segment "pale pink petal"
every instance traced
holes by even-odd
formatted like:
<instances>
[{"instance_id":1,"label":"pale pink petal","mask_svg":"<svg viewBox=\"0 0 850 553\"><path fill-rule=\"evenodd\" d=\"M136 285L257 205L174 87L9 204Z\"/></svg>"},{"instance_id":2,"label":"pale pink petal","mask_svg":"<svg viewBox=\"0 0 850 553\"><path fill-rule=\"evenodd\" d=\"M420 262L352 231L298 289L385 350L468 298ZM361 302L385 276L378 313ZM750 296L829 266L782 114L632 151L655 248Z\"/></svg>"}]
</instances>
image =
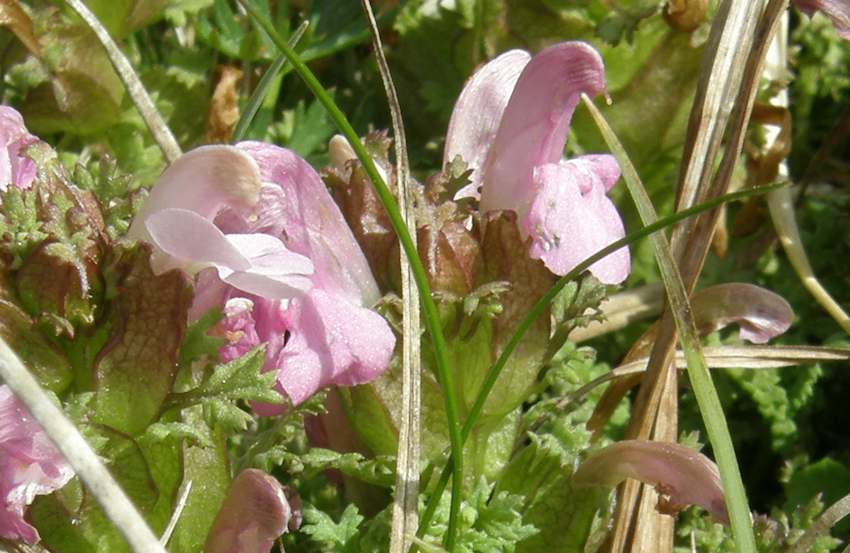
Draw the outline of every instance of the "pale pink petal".
<instances>
[{"instance_id":1,"label":"pale pink petal","mask_svg":"<svg viewBox=\"0 0 850 553\"><path fill-rule=\"evenodd\" d=\"M249 259L252 272L269 276L276 275L296 274L309 275L314 272L314 266L310 259L304 256L288 250L278 238L265 234L257 233L255 234L227 234L226 238L240 253Z\"/></svg>"},{"instance_id":2,"label":"pale pink petal","mask_svg":"<svg viewBox=\"0 0 850 553\"><path fill-rule=\"evenodd\" d=\"M282 486L275 478L257 469L244 469L232 482L227 496L221 506L210 530L203 553L269 553L276 541L288 529L293 513Z\"/></svg>"},{"instance_id":3,"label":"pale pink petal","mask_svg":"<svg viewBox=\"0 0 850 553\"><path fill-rule=\"evenodd\" d=\"M597 160L593 160L589 163L583 158L557 163L546 164L537 168L534 174L535 187L539 190L527 213L519 213L522 219L519 223L524 233L532 238L530 256L534 259L542 259L549 270L558 275L564 275L593 253L624 236L623 224L612 202L605 195L605 183L591 167ZM603 283L612 284L620 283L628 276L630 265L628 249L623 247L590 266L591 273Z\"/></svg>"},{"instance_id":4,"label":"pale pink petal","mask_svg":"<svg viewBox=\"0 0 850 553\"><path fill-rule=\"evenodd\" d=\"M484 168L481 207L483 211L515 210L531 204L536 192L533 186L533 168L549 163L557 163L562 157L572 115L582 93L594 96L605 89L604 67L600 55L588 44L581 42L565 42L548 47L532 58L521 73L503 116Z\"/></svg>"},{"instance_id":5,"label":"pale pink petal","mask_svg":"<svg viewBox=\"0 0 850 553\"><path fill-rule=\"evenodd\" d=\"M691 303L695 319L701 333L706 334L734 323L739 325L740 330L739 334L740 338L758 344L762 344L783 333L790 327L794 317L793 310L786 300L777 294L755 285L744 283L727 283L706 288L695 293Z\"/></svg>"},{"instance_id":6,"label":"pale pink petal","mask_svg":"<svg viewBox=\"0 0 850 553\"><path fill-rule=\"evenodd\" d=\"M279 383L295 405L299 404L321 388L330 385L350 386L371 381L381 375L388 367L395 343L395 336L386 321L374 311L356 305L337 295L318 289L314 289L306 295L292 301L285 315L286 327L291 336L276 361Z\"/></svg>"},{"instance_id":7,"label":"pale pink petal","mask_svg":"<svg viewBox=\"0 0 850 553\"><path fill-rule=\"evenodd\" d=\"M338 207L331 197L319 175L307 162L289 150L272 145L256 142L242 142L236 146L252 157L259 166L264 181L276 184L280 189L273 202L279 219L269 223L282 230L285 245L291 250L310 258L315 268L314 285L329 291L335 291L369 306L379 299L380 294L365 257ZM277 235L272 231L257 227L256 231ZM228 232L244 232L237 229L233 229Z\"/></svg>"},{"instance_id":8,"label":"pale pink petal","mask_svg":"<svg viewBox=\"0 0 850 553\"><path fill-rule=\"evenodd\" d=\"M36 175L37 169L33 160L23 154L23 150L40 140L28 132L21 116L15 109L7 106L0 106L0 191L4 191L10 185L23 189L29 188Z\"/></svg>"},{"instance_id":9,"label":"pale pink petal","mask_svg":"<svg viewBox=\"0 0 850 553\"><path fill-rule=\"evenodd\" d=\"M129 229L128 238L150 241L144 224L150 215L164 209L183 209L192 211L211 222L224 207L237 207L248 208L257 203L261 186L259 170L255 162L240 150L232 146L214 145L200 147L184 154L169 166L160 177Z\"/></svg>"},{"instance_id":10,"label":"pale pink petal","mask_svg":"<svg viewBox=\"0 0 850 553\"><path fill-rule=\"evenodd\" d=\"M151 262L156 273L175 267L189 269L184 262L194 264L199 268L215 265L222 280L245 292L272 299L288 299L310 288L310 280L303 275L312 273L313 266L309 259L289 251L279 239L264 234L242 235L224 235L213 223L194 212L183 209L164 209L153 213L147 218L146 228L155 246L174 259L155 256Z\"/></svg>"},{"instance_id":11,"label":"pale pink petal","mask_svg":"<svg viewBox=\"0 0 850 553\"><path fill-rule=\"evenodd\" d=\"M23 540L29 543L35 543L39 540L38 531L24 520L25 508L39 495L49 494L65 485L73 476L73 471L39 425L29 414L25 408L14 396L8 386L2 385L0 389L0 453L0 527L0 537L12 540Z\"/></svg>"},{"instance_id":12,"label":"pale pink petal","mask_svg":"<svg viewBox=\"0 0 850 553\"><path fill-rule=\"evenodd\" d=\"M829 17L836 29L839 36L846 40L850 40L850 2L847 0L795 0L797 7L808 15L812 15L815 11L819 10Z\"/></svg>"},{"instance_id":13,"label":"pale pink petal","mask_svg":"<svg viewBox=\"0 0 850 553\"><path fill-rule=\"evenodd\" d=\"M145 226L153 244L170 256L190 262L213 264L227 267L235 271L242 271L250 269L251 263L246 256L242 254L212 222L195 212L186 209L166 208L151 213L146 219Z\"/></svg>"},{"instance_id":14,"label":"pale pink petal","mask_svg":"<svg viewBox=\"0 0 850 553\"><path fill-rule=\"evenodd\" d=\"M624 440L613 444L588 457L574 473L572 481L575 485L589 485L614 487L627 478L632 478L656 487L663 499L659 506L666 512L675 512L689 505L699 505L711 513L717 520L728 524L728 517L719 472L715 463L700 453L684 446L674 443L640 440Z\"/></svg>"},{"instance_id":15,"label":"pale pink petal","mask_svg":"<svg viewBox=\"0 0 850 553\"><path fill-rule=\"evenodd\" d=\"M528 52L521 50L511 50L502 54L481 67L467 82L457 101L453 110L446 137L443 161L444 165L450 162L457 156L461 156L471 170L470 184L459 190L455 196L456 200L467 197L480 198L479 188L482 183L482 170L491 146L495 138L504 112L520 74L531 58Z\"/></svg>"}]
</instances>

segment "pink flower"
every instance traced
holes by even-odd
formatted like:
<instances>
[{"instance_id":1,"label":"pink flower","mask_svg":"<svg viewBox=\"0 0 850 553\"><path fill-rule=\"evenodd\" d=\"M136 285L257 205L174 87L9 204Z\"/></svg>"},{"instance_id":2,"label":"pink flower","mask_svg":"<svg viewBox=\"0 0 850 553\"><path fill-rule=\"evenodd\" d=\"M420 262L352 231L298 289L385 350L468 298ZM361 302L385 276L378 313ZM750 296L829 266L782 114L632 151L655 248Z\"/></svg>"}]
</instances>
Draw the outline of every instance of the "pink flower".
<instances>
[{"instance_id":1,"label":"pink flower","mask_svg":"<svg viewBox=\"0 0 850 553\"><path fill-rule=\"evenodd\" d=\"M811 17L815 11L819 10L829 17L836 29L839 36L846 40L850 40L850 1L846 0L796 0L796 4L799 9Z\"/></svg>"},{"instance_id":2,"label":"pink flower","mask_svg":"<svg viewBox=\"0 0 850 553\"><path fill-rule=\"evenodd\" d=\"M276 540L291 527L298 517L293 517L293 511L281 485L275 478L257 469L245 469L232 482L227 496L221 506L207 538L204 553L268 553L274 545Z\"/></svg>"},{"instance_id":3,"label":"pink flower","mask_svg":"<svg viewBox=\"0 0 850 553\"><path fill-rule=\"evenodd\" d=\"M624 227L615 206L605 195L620 177L620 171L615 159L609 155L589 155L570 160L562 159L571 117L582 93L594 96L605 89L603 60L591 46L580 42L566 42L549 47L533 57L525 52L514 50L503 54L482 67L467 83L454 109L446 141L444 161L448 162L460 155L473 171L470 184L459 191L455 198L480 197L482 211L511 210L517 213L520 230L525 238L531 237L530 257L541 260L555 274L564 275L592 253L624 236ZM591 266L590 271L604 283L620 283L628 276L630 266L628 249L622 248Z\"/></svg>"},{"instance_id":4,"label":"pink flower","mask_svg":"<svg viewBox=\"0 0 850 553\"><path fill-rule=\"evenodd\" d=\"M159 272L176 266L197 273L196 294L192 315L199 315L213 307L224 307L225 319L219 327L230 343L219 352L224 362L235 358L259 344L266 344L266 370L276 370L279 389L297 405L324 386L363 384L379 376L388 367L395 339L386 321L370 308L381 296L364 256L318 174L304 160L288 150L267 144L247 142L233 146L206 146L185 154L164 172L130 230L131 237L148 240L159 248L153 264ZM281 407L255 406L263 415L278 412Z\"/></svg>"},{"instance_id":5,"label":"pink flower","mask_svg":"<svg viewBox=\"0 0 850 553\"><path fill-rule=\"evenodd\" d=\"M627 478L633 478L655 487L661 496L658 507L661 511L672 515L689 505L698 505L706 509L720 522L729 523L721 480L716 464L701 453L676 443L641 440L624 440L610 445L588 457L573 474L572 481L575 486L595 486L614 487Z\"/></svg>"},{"instance_id":6,"label":"pink flower","mask_svg":"<svg viewBox=\"0 0 850 553\"><path fill-rule=\"evenodd\" d=\"M27 147L38 142L38 138L30 134L25 127L22 116L13 108L6 106L0 106L0 191L5 191L10 184L15 187L23 189L29 188L36 175L37 169L34 161L22 153Z\"/></svg>"},{"instance_id":7,"label":"pink flower","mask_svg":"<svg viewBox=\"0 0 850 553\"><path fill-rule=\"evenodd\" d=\"M310 260L287 249L279 237L260 232L244 233L224 233L214 222L225 209L253 210L260 198L261 183L258 167L249 156L232 146L204 146L183 155L164 172L129 229L128 237L152 242L157 248L152 260L155 272L159 273L178 267L194 274L205 268L214 268L220 280L244 292L275 300L286 300L310 288L309 274L314 270Z\"/></svg>"},{"instance_id":8,"label":"pink flower","mask_svg":"<svg viewBox=\"0 0 850 553\"><path fill-rule=\"evenodd\" d=\"M73 471L39 425L32 418L26 409L14 396L9 387L3 384L0 388L0 496L2 500L0 511L0 537L11 540L23 540L29 543L36 543L39 539L38 531L24 520L24 509L34 500L35 496L49 494L65 485L73 477Z\"/></svg>"}]
</instances>

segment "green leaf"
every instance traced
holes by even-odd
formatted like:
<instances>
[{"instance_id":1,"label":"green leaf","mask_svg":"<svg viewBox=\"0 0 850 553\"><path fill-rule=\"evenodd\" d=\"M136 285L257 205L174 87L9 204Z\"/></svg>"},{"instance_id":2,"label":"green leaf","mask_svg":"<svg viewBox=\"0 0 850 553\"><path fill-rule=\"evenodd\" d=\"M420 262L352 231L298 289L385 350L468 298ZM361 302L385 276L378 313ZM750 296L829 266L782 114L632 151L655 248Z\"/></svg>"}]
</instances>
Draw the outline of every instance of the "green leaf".
<instances>
[{"instance_id":1,"label":"green leaf","mask_svg":"<svg viewBox=\"0 0 850 553\"><path fill-rule=\"evenodd\" d=\"M175 380L178 354L187 323L188 311L192 298L191 290L184 274L176 270L155 276L149 264L150 246L138 246L121 252L109 272L114 280L113 286L121 292L109 303L108 322L111 329L108 341L98 356L94 369L96 388L92 420L132 435L138 434L158 418L166 398L171 391Z\"/></svg>"},{"instance_id":2,"label":"green leaf","mask_svg":"<svg viewBox=\"0 0 850 553\"><path fill-rule=\"evenodd\" d=\"M61 393L71 384L72 376L72 370L68 358L37 329L29 316L11 302L1 298L6 294L0 291L0 335L22 360L41 385L55 393ZM4 286L0 282L0 289Z\"/></svg>"},{"instance_id":3,"label":"green leaf","mask_svg":"<svg viewBox=\"0 0 850 553\"><path fill-rule=\"evenodd\" d=\"M319 151L325 150L328 141L337 129L328 116L326 111L319 101L310 102L309 106L303 101L299 101L295 108L284 112L282 130L279 134L279 138L291 149L304 158L308 158Z\"/></svg>"},{"instance_id":4,"label":"green leaf","mask_svg":"<svg viewBox=\"0 0 850 553\"><path fill-rule=\"evenodd\" d=\"M146 429L145 437L155 442L161 442L170 439L186 439L192 444L203 447L214 447L208 436L198 430L196 427L186 423L174 421L175 422L158 422L151 425Z\"/></svg>"},{"instance_id":5,"label":"green leaf","mask_svg":"<svg viewBox=\"0 0 850 553\"><path fill-rule=\"evenodd\" d=\"M530 444L516 455L499 481L497 490L504 490L523 498L522 512L524 520L538 528L540 532L519 544L518 551L523 552L549 551L561 553L578 553L583 552L597 512L605 508L608 498L608 492L597 489L583 489L574 493L570 480L574 464L578 457L576 438L565 441L550 434L532 435ZM565 437L576 430L580 432L582 445L589 443L589 434L582 427L577 428L570 424L570 432L561 432Z\"/></svg>"},{"instance_id":6,"label":"green leaf","mask_svg":"<svg viewBox=\"0 0 850 553\"><path fill-rule=\"evenodd\" d=\"M230 362L215 366L207 379L198 387L189 391L172 394L170 405L188 406L199 404L203 405L205 416L211 427L221 427L231 430L244 430L253 419L253 415L240 408L240 402L249 401L277 404L284 403L284 398L274 388L276 381L275 371L263 372L264 355L265 349L261 346ZM211 323L209 318L203 325Z\"/></svg>"},{"instance_id":7,"label":"green leaf","mask_svg":"<svg viewBox=\"0 0 850 553\"><path fill-rule=\"evenodd\" d=\"M310 535L311 539L322 546L322 551L326 553L342 553L352 551L349 545L358 536L358 529L364 518L359 514L355 505L349 504L343 512L338 523L325 513L309 505L301 509L304 522L300 531Z\"/></svg>"},{"instance_id":8,"label":"green leaf","mask_svg":"<svg viewBox=\"0 0 850 553\"><path fill-rule=\"evenodd\" d=\"M199 406L182 410L183 422L194 427L196 432L204 436L203 443L213 443L212 447L184 443L182 447L183 467L182 482L191 482L192 486L182 514L178 522L168 548L171 553L195 553L202 550L209 530L227 493L231 481L227 446L223 429L208 426Z\"/></svg>"},{"instance_id":9,"label":"green leaf","mask_svg":"<svg viewBox=\"0 0 850 553\"><path fill-rule=\"evenodd\" d=\"M799 508L818 498L825 504L830 505L850 492L850 468L829 457L825 457L815 462L802 467L794 471L785 485L786 502L783 508L787 513L792 514ZM837 533L845 533L850 527L850 520L845 519L836 526Z\"/></svg>"},{"instance_id":10,"label":"green leaf","mask_svg":"<svg viewBox=\"0 0 850 553\"><path fill-rule=\"evenodd\" d=\"M466 553L509 553L515 551L522 542L538 532L537 528L525 519L521 511L523 502L522 496L503 490L494 490L494 486L482 478L475 484L474 488L461 505L456 551ZM444 497L437 510L434 519L425 534L425 542L436 543L446 531L448 515L448 498Z\"/></svg>"},{"instance_id":11,"label":"green leaf","mask_svg":"<svg viewBox=\"0 0 850 553\"><path fill-rule=\"evenodd\" d=\"M290 452L285 445L280 445L272 448L266 452L256 457L256 462L269 467L275 465L284 466L288 474L297 475L301 473L310 478L325 470L334 469L338 470L347 476L355 478L367 483L391 489L395 482L395 456L381 456L370 459L358 453L340 453L332 450L320 448L312 448L304 452Z\"/></svg>"}]
</instances>

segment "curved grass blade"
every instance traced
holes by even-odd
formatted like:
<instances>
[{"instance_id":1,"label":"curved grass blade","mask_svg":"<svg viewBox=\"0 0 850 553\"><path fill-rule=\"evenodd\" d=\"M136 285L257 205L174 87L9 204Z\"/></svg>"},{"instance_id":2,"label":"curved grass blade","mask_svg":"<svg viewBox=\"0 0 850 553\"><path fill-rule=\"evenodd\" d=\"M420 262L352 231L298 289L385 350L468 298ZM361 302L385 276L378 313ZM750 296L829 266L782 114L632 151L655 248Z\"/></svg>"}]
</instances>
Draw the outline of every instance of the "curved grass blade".
<instances>
[{"instance_id":1,"label":"curved grass blade","mask_svg":"<svg viewBox=\"0 0 850 553\"><path fill-rule=\"evenodd\" d=\"M737 551L741 553L755 553L756 547L747 498L736 456L723 410L702 351L686 290L666 237L660 233L651 237L660 272L666 288L669 305L677 327L687 363L688 373L707 432L718 462ZM620 164L624 179L643 223L650 224L657 221L657 214L635 169L622 146L602 114L584 94L582 100L589 110L609 148Z\"/></svg>"},{"instance_id":2,"label":"curved grass blade","mask_svg":"<svg viewBox=\"0 0 850 553\"><path fill-rule=\"evenodd\" d=\"M503 369L526 332L538 318L542 316L552 301L568 283L575 280L594 263L620 248L630 245L652 234L670 227L678 222L715 208L726 203L764 194L783 186L782 183L759 188L740 191L717 197L692 207L661 218L655 222L629 234L598 251L583 261L567 274L562 277L536 302L517 326L499 357L489 370L484 380L462 429L463 442L467 439ZM431 520L450 476L447 465L431 495L427 507L420 520L420 528L417 535L421 537Z\"/></svg>"},{"instance_id":3,"label":"curved grass blade","mask_svg":"<svg viewBox=\"0 0 850 553\"><path fill-rule=\"evenodd\" d=\"M232 138L233 143L243 140L253 120L260 108L268 92L269 88L275 79L285 66L287 60L285 56L280 54L262 76L248 101L233 133ZM288 45L294 49L309 26L309 21L306 20L302 22L289 39Z\"/></svg>"},{"instance_id":4,"label":"curved grass blade","mask_svg":"<svg viewBox=\"0 0 850 553\"><path fill-rule=\"evenodd\" d=\"M423 316L432 342L438 378L443 390L452 457L452 488L453 504L459 505L463 475L462 442L454 379L436 305L432 296L426 272L418 256L415 245L392 195L353 127L315 76L296 53L282 39L268 20L256 8L250 0L238 0L245 10L266 32L325 109L352 147L370 179L398 237L411 268L415 282L420 294Z\"/></svg>"}]
</instances>

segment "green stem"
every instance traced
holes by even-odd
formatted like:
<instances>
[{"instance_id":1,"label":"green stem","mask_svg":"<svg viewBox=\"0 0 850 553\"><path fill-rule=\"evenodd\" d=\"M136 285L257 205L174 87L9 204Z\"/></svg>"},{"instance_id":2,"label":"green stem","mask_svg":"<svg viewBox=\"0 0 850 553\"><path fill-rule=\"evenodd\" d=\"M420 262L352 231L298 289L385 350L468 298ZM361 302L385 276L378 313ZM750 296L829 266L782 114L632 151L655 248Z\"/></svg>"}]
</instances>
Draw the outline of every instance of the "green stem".
<instances>
[{"instance_id":1,"label":"green stem","mask_svg":"<svg viewBox=\"0 0 850 553\"><path fill-rule=\"evenodd\" d=\"M527 331L546 311L553 300L568 283L576 279L593 264L613 252L683 220L703 212L711 210L727 202L746 199L778 189L781 185L771 185L727 194L662 218L614 242L587 258L555 283L531 308L515 329L500 356L488 371L463 427L461 436L464 443L468 438L485 404L488 397L510 357ZM419 538L423 535L435 512L441 496L448 482L450 474L450 464L443 471L420 521Z\"/></svg>"},{"instance_id":2,"label":"green stem","mask_svg":"<svg viewBox=\"0 0 850 553\"><path fill-rule=\"evenodd\" d=\"M345 116L315 76L295 52L279 35L271 24L256 8L250 0L238 0L252 18L262 27L326 110L350 144L371 180L377 194L388 215L411 267L414 279L420 294L424 319L432 340L437 373L443 390L452 458L452 499L447 535L456 533L462 486L462 441L453 374L449 362L446 345L437 308L432 296L426 273L394 199L359 137Z\"/></svg>"}]
</instances>

